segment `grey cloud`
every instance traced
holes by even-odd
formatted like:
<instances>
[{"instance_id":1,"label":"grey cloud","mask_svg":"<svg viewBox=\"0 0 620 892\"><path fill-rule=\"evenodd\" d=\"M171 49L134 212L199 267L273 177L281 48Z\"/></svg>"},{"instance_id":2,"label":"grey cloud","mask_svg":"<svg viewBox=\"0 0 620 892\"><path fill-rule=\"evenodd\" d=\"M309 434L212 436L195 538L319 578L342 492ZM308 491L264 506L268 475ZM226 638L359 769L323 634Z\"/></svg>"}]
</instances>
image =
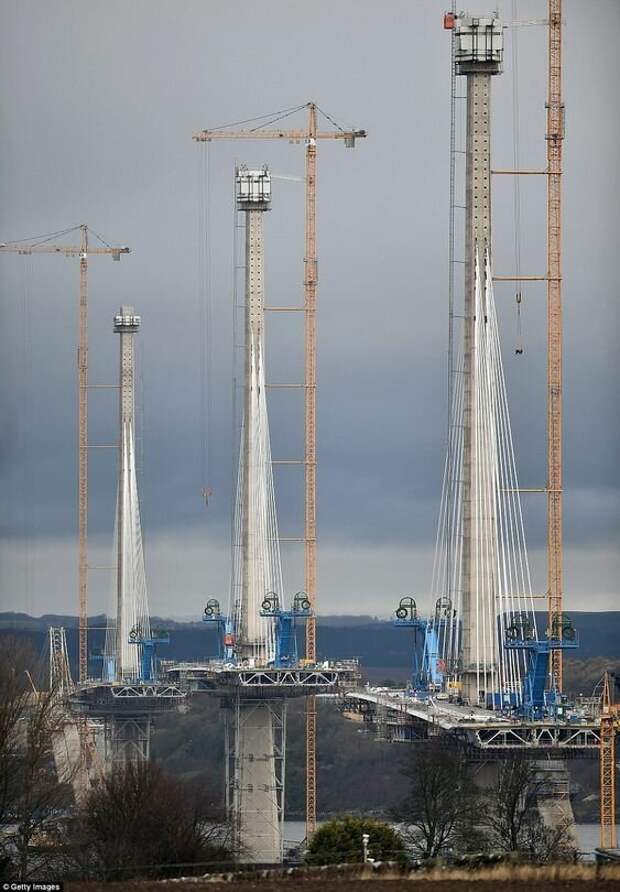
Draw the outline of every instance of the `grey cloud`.
<instances>
[{"instance_id":1,"label":"grey cloud","mask_svg":"<svg viewBox=\"0 0 620 892\"><path fill-rule=\"evenodd\" d=\"M109 0L105 7L56 0L53 16L34 0L4 3L0 75L9 88L2 99L0 238L7 240L87 221L108 239L131 245L132 255L116 265L104 258L91 261L91 381L114 383L117 357L110 319L121 301L132 302L143 317L140 345L143 377L143 517L158 575L169 558L190 611L214 572L219 588L226 585L233 446L231 439L231 181L235 159L270 164L276 173L303 174L303 148L262 143L212 145L209 151L209 245L212 310L210 377L210 484L216 493L208 509L202 504L199 309L203 151L190 140L192 131L315 99L338 119L370 131L353 152L325 144L319 151L319 538L324 586L344 609L370 609L371 594L380 584L401 591L410 576L423 591L427 583L444 456L446 379L449 39L440 26L445 5L436 0L381 3L319 0L310 19L301 0L267 0L262 4ZM573 596L589 591L585 571L603 553L606 568L618 543L618 293L615 246L619 186L615 153L619 138L615 90L620 74L616 48L620 8L614 0L599 1L595 17L587 4L565 0L565 92L567 127L565 162L565 444L566 534L575 568ZM27 538L58 582L54 598L74 589L71 553L75 523L75 361L77 274L75 261L54 258L1 257L0 283L3 317L0 364L2 535L15 569L1 588L12 604L23 581ZM526 289L523 316L525 355L516 358L514 291L505 285L498 296L520 478L527 487L545 483L545 298L542 284ZM273 303L300 302L303 246L302 186L276 180L274 205L267 222L267 284ZM522 165L544 166L545 30L534 27L518 30ZM111 537L115 490L114 455L98 452L91 457L91 526L94 537ZM533 179L523 182L523 270L544 271L544 191ZM301 333L294 323L269 318L270 380L298 380L301 373ZM494 159L498 166L512 165L510 51L503 76L494 79ZM272 396L274 454L294 458L301 447L297 397ZM511 183L494 185L495 262L498 273L513 269ZM278 491L282 531L300 527L299 472L279 470ZM91 441L114 442L116 417L113 394L96 393L91 400ZM544 544L544 505L538 496L527 503L528 537L535 552ZM541 3L521 0L519 16L540 18ZM337 570L354 556L359 580ZM600 606L610 606L613 589L606 583L599 593ZM165 545L187 537L194 543L186 549ZM35 595L48 608L49 591ZM155 581L158 604L167 596ZM510 19L510 3L499 10Z\"/></svg>"}]
</instances>

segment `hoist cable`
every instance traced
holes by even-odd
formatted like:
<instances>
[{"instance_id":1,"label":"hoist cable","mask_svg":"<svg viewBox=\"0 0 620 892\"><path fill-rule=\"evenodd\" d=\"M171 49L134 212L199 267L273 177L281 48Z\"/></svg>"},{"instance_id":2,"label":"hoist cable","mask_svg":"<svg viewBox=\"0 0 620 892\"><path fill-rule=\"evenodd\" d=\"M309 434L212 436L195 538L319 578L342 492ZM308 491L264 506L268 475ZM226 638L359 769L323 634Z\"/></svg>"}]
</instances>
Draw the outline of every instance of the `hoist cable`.
<instances>
[{"instance_id":1,"label":"hoist cable","mask_svg":"<svg viewBox=\"0 0 620 892\"><path fill-rule=\"evenodd\" d=\"M199 406L199 470L201 494L206 506L212 493L211 484L211 451L210 446L212 415L212 309L211 243L210 224L210 153L207 145L201 154L200 181L198 215L199 248L198 255L198 346Z\"/></svg>"}]
</instances>

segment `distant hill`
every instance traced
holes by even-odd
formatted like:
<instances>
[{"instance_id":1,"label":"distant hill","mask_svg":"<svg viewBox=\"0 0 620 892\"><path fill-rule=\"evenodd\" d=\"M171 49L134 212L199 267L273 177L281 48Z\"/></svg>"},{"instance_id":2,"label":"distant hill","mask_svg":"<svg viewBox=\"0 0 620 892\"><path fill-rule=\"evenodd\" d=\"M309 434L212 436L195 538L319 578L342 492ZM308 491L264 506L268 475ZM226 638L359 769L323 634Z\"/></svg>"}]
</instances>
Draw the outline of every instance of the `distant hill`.
<instances>
[{"instance_id":1,"label":"distant hill","mask_svg":"<svg viewBox=\"0 0 620 892\"><path fill-rule=\"evenodd\" d=\"M359 658L371 677L376 678L378 670L387 677L399 677L408 672L411 664L411 633L394 627L390 621L367 617L328 616L318 617L317 628L318 653L321 658ZM620 655L620 611L602 612L574 612L569 614L579 634L581 647L567 658L583 660L598 658L617 659ZM198 622L182 622L154 617L152 624L171 631L170 645L161 650L161 657L179 660L195 660L214 656L216 652L216 638L214 630ZM67 630L67 639L71 663L75 665L77 657L77 620L75 616L49 614L32 618L25 613L0 613L0 634L10 632L31 637L37 650L44 653L49 625L64 626ZM90 632L89 641L92 648L102 647L104 636L105 616L89 617ZM541 613L537 615L540 629L546 628L546 616ZM303 629L300 629L300 650L302 645Z\"/></svg>"}]
</instances>

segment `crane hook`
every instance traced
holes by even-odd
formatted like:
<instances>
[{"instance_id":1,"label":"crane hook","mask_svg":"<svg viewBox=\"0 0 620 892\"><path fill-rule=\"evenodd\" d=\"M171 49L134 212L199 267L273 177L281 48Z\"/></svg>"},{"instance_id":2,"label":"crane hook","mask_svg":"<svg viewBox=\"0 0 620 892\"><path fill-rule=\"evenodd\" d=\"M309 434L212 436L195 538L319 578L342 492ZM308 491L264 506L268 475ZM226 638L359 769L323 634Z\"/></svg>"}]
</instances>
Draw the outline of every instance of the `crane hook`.
<instances>
[{"instance_id":1,"label":"crane hook","mask_svg":"<svg viewBox=\"0 0 620 892\"><path fill-rule=\"evenodd\" d=\"M522 331L521 314L522 295L520 290L516 294L517 316L517 343L515 349L515 355L523 355Z\"/></svg>"}]
</instances>

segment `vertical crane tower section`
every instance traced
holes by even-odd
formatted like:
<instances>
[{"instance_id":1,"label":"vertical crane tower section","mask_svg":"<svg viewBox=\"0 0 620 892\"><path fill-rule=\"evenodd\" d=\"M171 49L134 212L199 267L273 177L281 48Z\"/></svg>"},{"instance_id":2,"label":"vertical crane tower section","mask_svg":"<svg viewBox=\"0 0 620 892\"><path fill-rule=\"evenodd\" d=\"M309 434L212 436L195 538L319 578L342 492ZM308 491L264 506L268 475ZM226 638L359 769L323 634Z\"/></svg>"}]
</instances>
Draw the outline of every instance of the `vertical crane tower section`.
<instances>
[{"instance_id":1,"label":"vertical crane tower section","mask_svg":"<svg viewBox=\"0 0 620 892\"><path fill-rule=\"evenodd\" d=\"M80 232L81 236L79 306L79 338L77 355L78 375L78 618L79 637L78 650L79 663L78 676L81 683L85 682L88 676L88 646L87 635L88 613L88 228L81 225Z\"/></svg>"},{"instance_id":2,"label":"vertical crane tower section","mask_svg":"<svg viewBox=\"0 0 620 892\"><path fill-rule=\"evenodd\" d=\"M613 698L614 680L607 671L604 677L601 695L600 740L600 846L602 850L617 850L616 813L616 734L620 726L620 704L613 704Z\"/></svg>"},{"instance_id":3,"label":"vertical crane tower section","mask_svg":"<svg viewBox=\"0 0 620 892\"><path fill-rule=\"evenodd\" d=\"M561 628L563 604L563 509L562 438L563 339L562 330L562 246L561 201L562 154L564 132L564 106L562 100L562 0L549 0L548 13L548 89L547 112L547 240L548 257L547 284L548 333L547 412L548 470L547 493L548 567L548 604L550 629ZM560 692L563 686L562 650L555 650L551 656L551 671L553 683Z\"/></svg>"},{"instance_id":4,"label":"vertical crane tower section","mask_svg":"<svg viewBox=\"0 0 620 892\"><path fill-rule=\"evenodd\" d=\"M312 103L309 109L309 122L305 162L306 184L304 277L305 334L306 349L305 362L305 456L304 536L305 540L305 587L313 612L306 625L306 659L315 663L316 657L316 472L317 465L316 444L316 301L318 278L316 235L316 139L317 128L316 109ZM316 697L312 695L306 699L306 838L316 831L316 727L317 720Z\"/></svg>"},{"instance_id":5,"label":"vertical crane tower section","mask_svg":"<svg viewBox=\"0 0 620 892\"><path fill-rule=\"evenodd\" d=\"M491 179L490 154L491 78L501 72L503 57L503 33L499 19L492 17L475 17L461 13L453 24L455 31L455 72L467 78L467 114L465 233L464 357L462 520L462 680L464 698L476 702L490 690L491 665L478 666L476 646L479 619L476 595L480 572L492 573L495 561L486 561L484 567L478 567L477 555L495 548L493 536L485 544L476 541L482 530L492 529L492 523L483 522L482 513L491 509L475 501L477 475L484 473L480 465L474 440L475 418L474 375L476 366L475 311L476 268L480 277L480 291L484 295L486 289L487 259L491 250ZM493 579L484 584L487 591L493 591ZM484 684L484 693L479 690L479 684Z\"/></svg>"}]
</instances>

